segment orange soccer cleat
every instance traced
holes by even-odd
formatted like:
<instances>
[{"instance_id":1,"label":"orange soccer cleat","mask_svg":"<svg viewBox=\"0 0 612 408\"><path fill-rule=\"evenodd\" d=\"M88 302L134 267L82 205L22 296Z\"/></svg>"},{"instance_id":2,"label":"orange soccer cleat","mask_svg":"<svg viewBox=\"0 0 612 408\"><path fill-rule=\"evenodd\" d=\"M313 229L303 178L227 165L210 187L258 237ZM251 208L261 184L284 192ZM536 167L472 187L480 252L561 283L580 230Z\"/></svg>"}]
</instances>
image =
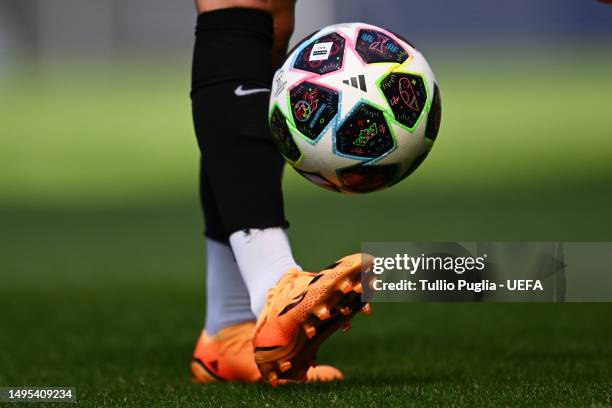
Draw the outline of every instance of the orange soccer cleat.
<instances>
[{"instance_id":1,"label":"orange soccer cleat","mask_svg":"<svg viewBox=\"0 0 612 408\"><path fill-rule=\"evenodd\" d=\"M273 288L269 290L267 303L258 320L253 342L255 349L255 360L264 379L274 386L290 381L307 381L310 368L316 365L316 353L320 344L339 328L348 329L353 316L360 311L370 312L369 304L361 302L361 269L369 270L373 258L366 254L355 254L343 258L335 264L318 273L314 273L291 270L285 274Z\"/></svg>"},{"instance_id":2,"label":"orange soccer cleat","mask_svg":"<svg viewBox=\"0 0 612 408\"><path fill-rule=\"evenodd\" d=\"M261 376L254 359L254 353L252 341L255 326L255 322L251 321L226 327L213 336L208 336L204 330L197 342L191 365L192 377L194 382L203 383L211 383L229 381L244 382L249 383L261 381ZM327 382L344 379L342 373L336 368L329 366L319 366L308 370L307 377L307 382Z\"/></svg>"}]
</instances>

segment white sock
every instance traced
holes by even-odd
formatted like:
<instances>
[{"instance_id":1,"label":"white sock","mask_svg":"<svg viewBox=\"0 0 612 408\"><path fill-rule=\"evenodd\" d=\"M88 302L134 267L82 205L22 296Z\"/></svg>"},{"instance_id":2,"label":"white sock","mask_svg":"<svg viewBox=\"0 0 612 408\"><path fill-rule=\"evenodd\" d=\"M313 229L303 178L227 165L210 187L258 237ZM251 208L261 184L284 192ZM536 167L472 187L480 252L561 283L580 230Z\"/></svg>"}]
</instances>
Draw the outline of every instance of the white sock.
<instances>
[{"instance_id":1,"label":"white sock","mask_svg":"<svg viewBox=\"0 0 612 408\"><path fill-rule=\"evenodd\" d=\"M257 320L251 311L249 294L243 280L229 245L207 238L207 285L206 316L205 327L207 334L213 336L222 328L236 323Z\"/></svg>"},{"instance_id":2,"label":"white sock","mask_svg":"<svg viewBox=\"0 0 612 408\"><path fill-rule=\"evenodd\" d=\"M281 228L269 228L265 229L253 229L236 232L230 235L229 240L239 268L249 293L251 301L251 309L255 316L259 316L265 304L267 290L276 284L283 274L292 268L301 269L294 260L286 231Z\"/></svg>"}]
</instances>

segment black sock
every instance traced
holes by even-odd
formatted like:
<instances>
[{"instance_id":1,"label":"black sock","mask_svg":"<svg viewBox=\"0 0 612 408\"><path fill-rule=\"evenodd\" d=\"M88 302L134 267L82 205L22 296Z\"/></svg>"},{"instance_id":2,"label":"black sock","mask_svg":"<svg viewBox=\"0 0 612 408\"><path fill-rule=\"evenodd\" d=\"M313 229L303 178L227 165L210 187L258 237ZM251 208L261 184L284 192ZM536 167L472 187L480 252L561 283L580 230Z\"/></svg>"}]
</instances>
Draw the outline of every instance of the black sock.
<instances>
[{"instance_id":1,"label":"black sock","mask_svg":"<svg viewBox=\"0 0 612 408\"><path fill-rule=\"evenodd\" d=\"M206 224L206 235L220 241L226 241L229 234L242 229L251 228L288 227L288 223L285 218L281 185L281 179L284 162L270 133L267 121L269 90L273 73L271 55L273 33L272 18L268 13L254 9L232 8L203 13L199 16L194 51L192 86L192 112L198 143L202 153L201 176L201 198Z\"/></svg>"},{"instance_id":2,"label":"black sock","mask_svg":"<svg viewBox=\"0 0 612 408\"><path fill-rule=\"evenodd\" d=\"M194 48L192 76L192 92L203 86L214 83L232 80L253 82L266 86L270 83L273 75L271 51L273 43L273 20L270 14L261 10L244 8L228 8L203 13L198 16L196 31L196 40Z\"/></svg>"}]
</instances>

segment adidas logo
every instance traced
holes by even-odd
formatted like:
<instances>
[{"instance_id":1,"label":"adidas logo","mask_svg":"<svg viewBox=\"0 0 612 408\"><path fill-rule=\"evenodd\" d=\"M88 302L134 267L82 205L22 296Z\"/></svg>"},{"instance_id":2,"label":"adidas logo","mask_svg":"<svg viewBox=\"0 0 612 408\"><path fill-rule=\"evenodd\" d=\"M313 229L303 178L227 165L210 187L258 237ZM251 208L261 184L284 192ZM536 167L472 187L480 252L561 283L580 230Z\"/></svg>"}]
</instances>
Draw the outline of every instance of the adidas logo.
<instances>
[{"instance_id":1,"label":"adidas logo","mask_svg":"<svg viewBox=\"0 0 612 408\"><path fill-rule=\"evenodd\" d=\"M342 81L343 83L351 86L355 88L359 89L364 92L367 92L367 89L364 75L357 75L359 76L349 78Z\"/></svg>"}]
</instances>

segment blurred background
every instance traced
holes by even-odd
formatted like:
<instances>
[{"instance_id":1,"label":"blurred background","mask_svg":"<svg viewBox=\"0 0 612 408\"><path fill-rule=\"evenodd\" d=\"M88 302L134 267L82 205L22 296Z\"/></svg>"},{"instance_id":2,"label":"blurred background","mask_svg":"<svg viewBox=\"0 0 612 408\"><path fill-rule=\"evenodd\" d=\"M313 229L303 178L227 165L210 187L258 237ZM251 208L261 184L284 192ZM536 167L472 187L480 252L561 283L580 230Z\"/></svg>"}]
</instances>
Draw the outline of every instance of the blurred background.
<instances>
[{"instance_id":1,"label":"blurred background","mask_svg":"<svg viewBox=\"0 0 612 408\"><path fill-rule=\"evenodd\" d=\"M190 1L0 0L0 384L76 384L92 396L124 395L136 378L142 387L172 393L164 384L181 387L186 377L187 361L204 316L204 248L197 190L198 151L190 118L190 62L196 13ZM284 183L295 256L305 269L316 270L346 253L359 251L360 242L508 240L551 241L611 241L612 233L612 7L594 1L578 0L500 1L299 0L294 41L323 26L344 21L364 21L391 29L411 40L428 58L442 90L443 124L432 154L413 176L387 191L363 196L344 196L325 191L301 179L288 167ZM369 367L385 367L392 371L361 374L401 377L404 369L419 373L451 342L469 355L474 332L494 348L479 356L483 367L500 348L528 359L539 352L535 345L577 357L576 344L592 345L584 373L610 378L604 365L591 365L594 353L609 359L612 353L595 341L609 331L602 316L611 311L608 305L573 306L533 305L447 305L421 304L408 306L420 317L410 319L405 305L380 305L378 320L355 329L354 341L375 331L375 340L388 343L385 351L371 351ZM360 372L335 338L323 354ZM396 339L411 338L420 355L404 362L403 343ZM569 368L551 365L553 369L573 385ZM492 364L483 379L502 371L502 366ZM519 334L526 340L517 344L507 341ZM497 324L497 333L487 331L487 324ZM95 388L111 382L110 392ZM407 316L402 322L392 319L401 313ZM467 371L475 366L463 360Z\"/></svg>"}]
</instances>

